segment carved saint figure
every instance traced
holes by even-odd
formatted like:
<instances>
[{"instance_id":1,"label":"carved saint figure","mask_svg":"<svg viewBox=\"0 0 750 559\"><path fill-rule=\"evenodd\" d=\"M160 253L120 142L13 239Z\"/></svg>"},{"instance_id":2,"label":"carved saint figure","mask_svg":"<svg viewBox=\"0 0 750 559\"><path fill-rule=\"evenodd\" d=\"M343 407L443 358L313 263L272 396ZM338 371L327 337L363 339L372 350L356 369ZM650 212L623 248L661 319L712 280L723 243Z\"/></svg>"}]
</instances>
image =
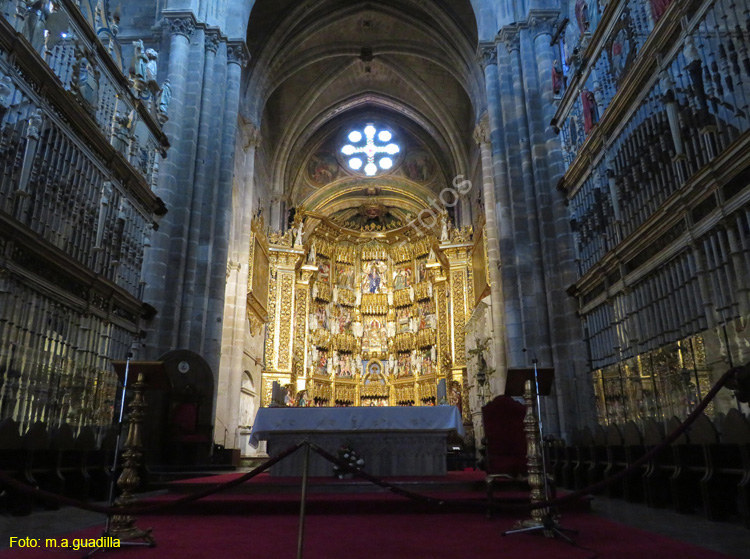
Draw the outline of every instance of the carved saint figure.
<instances>
[{"instance_id":1,"label":"carved saint figure","mask_svg":"<svg viewBox=\"0 0 750 559\"><path fill-rule=\"evenodd\" d=\"M158 58L158 53L154 49L150 48L145 51L146 62L145 65L145 73L144 78L147 83L156 83L158 70L157 62Z\"/></svg>"},{"instance_id":2,"label":"carved saint figure","mask_svg":"<svg viewBox=\"0 0 750 559\"><path fill-rule=\"evenodd\" d=\"M159 95L159 104L158 111L159 119L162 124L168 120L168 111L172 96L172 91L170 83L168 79L163 83L161 91Z\"/></svg>"},{"instance_id":3,"label":"carved saint figure","mask_svg":"<svg viewBox=\"0 0 750 559\"><path fill-rule=\"evenodd\" d=\"M653 16L655 21L657 21L661 18L668 7L671 4L672 0L650 0Z\"/></svg>"},{"instance_id":4,"label":"carved saint figure","mask_svg":"<svg viewBox=\"0 0 750 559\"><path fill-rule=\"evenodd\" d=\"M598 110L594 94L587 89L582 90L581 98L583 107L584 129L587 134L591 131L593 127L598 121Z\"/></svg>"},{"instance_id":5,"label":"carved saint figure","mask_svg":"<svg viewBox=\"0 0 750 559\"><path fill-rule=\"evenodd\" d=\"M341 264L336 267L336 285L340 287L353 288L353 270L350 266Z\"/></svg>"},{"instance_id":6,"label":"carved saint figure","mask_svg":"<svg viewBox=\"0 0 750 559\"><path fill-rule=\"evenodd\" d=\"M589 11L588 4L587 0L576 0L575 7L575 11L576 19L580 32L582 35L589 30Z\"/></svg>"},{"instance_id":7,"label":"carved saint figure","mask_svg":"<svg viewBox=\"0 0 750 559\"><path fill-rule=\"evenodd\" d=\"M316 260L316 253L314 240L313 242L308 253L306 263L309 264L315 264Z\"/></svg>"},{"instance_id":8,"label":"carved saint figure","mask_svg":"<svg viewBox=\"0 0 750 559\"><path fill-rule=\"evenodd\" d=\"M139 40L132 43L134 51L133 52L133 57L131 63L130 72L136 79L145 80L147 75L147 68L148 58L145 52L145 48L142 40Z\"/></svg>"},{"instance_id":9,"label":"carved saint figure","mask_svg":"<svg viewBox=\"0 0 750 559\"><path fill-rule=\"evenodd\" d=\"M387 266L384 262L378 261L372 261L369 265L364 274L362 282L362 293L380 293L384 291L385 287L384 276Z\"/></svg>"},{"instance_id":10,"label":"carved saint figure","mask_svg":"<svg viewBox=\"0 0 750 559\"><path fill-rule=\"evenodd\" d=\"M294 237L294 245L302 245L303 241L304 223L300 221L298 226L295 230Z\"/></svg>"},{"instance_id":11,"label":"carved saint figure","mask_svg":"<svg viewBox=\"0 0 750 559\"><path fill-rule=\"evenodd\" d=\"M562 68L560 64L559 60L555 59L553 63L552 70L552 84L553 92L555 96L560 95L564 86L564 78Z\"/></svg>"}]
</instances>

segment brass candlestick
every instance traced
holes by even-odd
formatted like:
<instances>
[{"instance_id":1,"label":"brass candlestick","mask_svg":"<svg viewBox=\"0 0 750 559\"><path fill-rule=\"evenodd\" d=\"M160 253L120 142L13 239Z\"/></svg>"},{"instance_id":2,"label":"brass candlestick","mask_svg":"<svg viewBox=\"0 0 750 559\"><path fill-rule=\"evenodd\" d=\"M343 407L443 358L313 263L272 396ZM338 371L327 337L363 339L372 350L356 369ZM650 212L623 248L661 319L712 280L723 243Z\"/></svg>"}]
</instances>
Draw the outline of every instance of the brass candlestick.
<instances>
[{"instance_id":1,"label":"brass candlestick","mask_svg":"<svg viewBox=\"0 0 750 559\"><path fill-rule=\"evenodd\" d=\"M129 507L137 501L134 492L141 482L138 473L142 455L142 435L141 428L145 418L147 405L144 395L145 385L143 373L139 373L136 382L133 386L133 398L129 406L129 419L128 430L123 453L124 463L123 470L116 484L122 492L114 502L114 507ZM136 526L136 520L133 516L125 514L117 514L112 517L108 535L121 540L136 540L141 539L149 545L154 546L156 543L152 535L152 529L143 530Z\"/></svg>"},{"instance_id":2,"label":"brass candlestick","mask_svg":"<svg viewBox=\"0 0 750 559\"><path fill-rule=\"evenodd\" d=\"M530 487L530 498L532 505L543 501L547 498L545 474L543 463L543 459L535 399L536 395L531 381L527 380L524 385L524 398L526 406L526 414L524 418L524 431L526 435L527 449L528 482ZM533 508L531 514L532 519L520 522L523 527L543 526L545 517L550 513L547 508ZM546 537L552 535L545 532Z\"/></svg>"}]
</instances>

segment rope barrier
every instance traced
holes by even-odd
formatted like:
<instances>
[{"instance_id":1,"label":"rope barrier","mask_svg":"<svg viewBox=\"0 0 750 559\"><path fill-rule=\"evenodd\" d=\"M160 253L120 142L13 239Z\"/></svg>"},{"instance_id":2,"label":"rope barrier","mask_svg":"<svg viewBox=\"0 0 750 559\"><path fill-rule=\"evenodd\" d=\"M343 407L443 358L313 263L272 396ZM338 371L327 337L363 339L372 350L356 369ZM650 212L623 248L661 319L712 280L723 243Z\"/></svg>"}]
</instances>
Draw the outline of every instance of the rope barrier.
<instances>
[{"instance_id":1,"label":"rope barrier","mask_svg":"<svg viewBox=\"0 0 750 559\"><path fill-rule=\"evenodd\" d=\"M118 507L109 507L77 500L29 486L0 471L0 482L22 493L50 502L71 506L85 510L107 514L148 514L201 499L242 484L270 468L306 445L323 458L340 467L342 471L350 473L390 492L403 497L438 506L471 506L486 509L486 503L478 503L468 500L435 498L409 491L367 473L334 456L315 444L306 440L290 447L256 468L231 481L173 500L144 506ZM557 506L601 490L607 486L620 480L636 471L670 445L687 430L730 379L736 375L735 369L729 369L716 383L704 398L681 424L660 443L631 464L628 468L598 482L560 497L537 503L512 504L508 503L495 503L493 508L507 510L527 510Z\"/></svg>"},{"instance_id":2,"label":"rope barrier","mask_svg":"<svg viewBox=\"0 0 750 559\"><path fill-rule=\"evenodd\" d=\"M15 479L4 472L0 471L0 481L22 493L50 502L71 506L85 510L107 514L147 514L201 499L227 489L237 486L267 470L277 463L286 458L304 446L306 442L302 442L288 448L277 456L268 460L258 467L235 479L215 487L208 488L174 500L145 506L111 507L85 502L29 486Z\"/></svg>"}]
</instances>

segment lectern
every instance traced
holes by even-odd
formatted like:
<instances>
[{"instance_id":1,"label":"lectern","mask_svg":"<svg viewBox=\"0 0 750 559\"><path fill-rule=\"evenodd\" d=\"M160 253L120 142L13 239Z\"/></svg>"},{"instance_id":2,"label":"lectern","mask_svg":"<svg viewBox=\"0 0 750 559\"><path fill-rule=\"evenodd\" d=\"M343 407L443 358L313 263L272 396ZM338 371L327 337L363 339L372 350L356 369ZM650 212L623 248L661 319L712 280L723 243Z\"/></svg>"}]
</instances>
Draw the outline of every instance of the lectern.
<instances>
[{"instance_id":1,"label":"lectern","mask_svg":"<svg viewBox=\"0 0 750 559\"><path fill-rule=\"evenodd\" d=\"M113 491L110 491L110 505L117 507L128 507L136 501L134 493L140 483L138 472L142 455L142 429L147 407L144 393L146 389L157 389L164 390L170 388L169 380L164 368L164 363L160 361L135 361L128 360L111 362L123 388L121 406L124 405L126 392L132 390L132 399L128 407L128 430L123 449L123 470L116 483L122 493L112 502ZM143 545L154 546L155 542L150 529L143 530L137 527L133 515L116 515L108 517L105 535L120 539L124 543L134 540L143 540ZM116 454L113 475L117 460ZM119 443L115 452L119 452Z\"/></svg>"}]
</instances>

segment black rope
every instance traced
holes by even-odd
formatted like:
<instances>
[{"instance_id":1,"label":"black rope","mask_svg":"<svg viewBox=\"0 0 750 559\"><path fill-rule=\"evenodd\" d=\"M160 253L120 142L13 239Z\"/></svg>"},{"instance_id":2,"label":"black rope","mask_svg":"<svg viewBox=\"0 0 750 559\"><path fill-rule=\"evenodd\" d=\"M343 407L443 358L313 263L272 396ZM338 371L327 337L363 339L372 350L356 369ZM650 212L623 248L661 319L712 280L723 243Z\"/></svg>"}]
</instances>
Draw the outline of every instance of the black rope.
<instances>
[{"instance_id":1,"label":"black rope","mask_svg":"<svg viewBox=\"0 0 750 559\"><path fill-rule=\"evenodd\" d=\"M258 467L235 479L220 485L208 488L177 499L139 507L137 503L132 506L112 507L85 502L33 487L20 482L4 472L0 471L0 482L22 493L50 502L71 506L85 510L107 514L147 514L194 501L217 493L224 490L237 486L267 470L277 463L286 458L301 448L306 443L302 442L288 448L275 457L268 460Z\"/></svg>"},{"instance_id":2,"label":"black rope","mask_svg":"<svg viewBox=\"0 0 750 559\"><path fill-rule=\"evenodd\" d=\"M487 504L469 500L436 498L409 491L371 475L334 456L315 444L306 440L290 447L251 471L231 481L193 493L181 498L144 506L135 505L122 507L110 507L81 501L29 486L0 470L0 482L22 493L47 501L105 514L148 514L198 500L237 486L260 474L306 445L326 460L340 467L342 471L351 473L396 495L441 507L449 505L458 506L471 506L486 509ZM691 426L730 378L734 376L735 372L732 368L722 376L698 405L681 424L660 443L631 464L628 468L589 486L562 496L538 503L493 503L493 508L505 510L527 510L552 507L576 500L583 496L596 492L638 470L646 463L670 445Z\"/></svg>"}]
</instances>

